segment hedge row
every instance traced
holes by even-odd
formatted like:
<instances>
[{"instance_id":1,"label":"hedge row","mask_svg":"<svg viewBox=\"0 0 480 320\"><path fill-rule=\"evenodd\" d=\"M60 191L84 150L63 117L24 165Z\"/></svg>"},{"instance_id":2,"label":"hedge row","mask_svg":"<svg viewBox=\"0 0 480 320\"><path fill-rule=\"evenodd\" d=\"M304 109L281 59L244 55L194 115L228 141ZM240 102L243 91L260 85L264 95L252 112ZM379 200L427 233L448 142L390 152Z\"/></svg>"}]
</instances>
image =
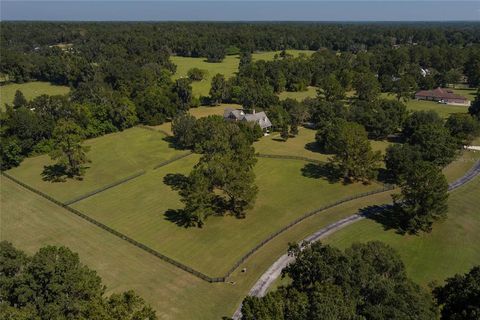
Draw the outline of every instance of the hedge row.
<instances>
[{"instance_id":1,"label":"hedge row","mask_svg":"<svg viewBox=\"0 0 480 320\"><path fill-rule=\"evenodd\" d=\"M146 171L142 170L141 171L117 181L114 182L100 188L77 197L65 202L64 204L66 205L70 205L77 202L85 199L101 192L119 185L136 178L146 173Z\"/></svg>"}]
</instances>

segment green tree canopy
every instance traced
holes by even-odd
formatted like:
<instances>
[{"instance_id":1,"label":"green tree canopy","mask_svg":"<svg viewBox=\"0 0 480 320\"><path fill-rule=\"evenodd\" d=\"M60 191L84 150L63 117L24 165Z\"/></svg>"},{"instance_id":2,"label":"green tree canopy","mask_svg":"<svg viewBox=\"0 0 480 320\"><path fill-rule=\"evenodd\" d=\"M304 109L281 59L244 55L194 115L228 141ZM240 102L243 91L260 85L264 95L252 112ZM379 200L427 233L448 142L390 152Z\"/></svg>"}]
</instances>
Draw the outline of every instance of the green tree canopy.
<instances>
[{"instance_id":1,"label":"green tree canopy","mask_svg":"<svg viewBox=\"0 0 480 320\"><path fill-rule=\"evenodd\" d=\"M368 319L380 319L429 320L437 318L437 309L430 294L407 278L404 266L398 254L390 247L380 242L371 242L364 244L354 244L343 252L335 248L316 243L303 250L293 246L289 253L295 257L295 261L287 266L282 272L282 276L287 276L292 280L291 284L280 288L261 298L248 297L243 301L242 314L244 320L291 319L338 319L345 320Z\"/></svg>"},{"instance_id":2,"label":"green tree canopy","mask_svg":"<svg viewBox=\"0 0 480 320\"><path fill-rule=\"evenodd\" d=\"M152 320L156 319L155 311L141 298L132 291L116 294L105 298L105 288L96 272L81 263L77 254L64 247L46 246L30 257L3 240L0 244L0 313L8 319L92 319L115 320Z\"/></svg>"},{"instance_id":3,"label":"green tree canopy","mask_svg":"<svg viewBox=\"0 0 480 320\"><path fill-rule=\"evenodd\" d=\"M417 233L421 231L428 232L432 231L432 225L435 221L446 217L448 206L448 183L445 177L437 166L428 162L422 161L416 163L405 175L404 180L400 182L401 193L392 196L394 201L394 213L399 218L400 226L400 230L409 233Z\"/></svg>"}]
</instances>

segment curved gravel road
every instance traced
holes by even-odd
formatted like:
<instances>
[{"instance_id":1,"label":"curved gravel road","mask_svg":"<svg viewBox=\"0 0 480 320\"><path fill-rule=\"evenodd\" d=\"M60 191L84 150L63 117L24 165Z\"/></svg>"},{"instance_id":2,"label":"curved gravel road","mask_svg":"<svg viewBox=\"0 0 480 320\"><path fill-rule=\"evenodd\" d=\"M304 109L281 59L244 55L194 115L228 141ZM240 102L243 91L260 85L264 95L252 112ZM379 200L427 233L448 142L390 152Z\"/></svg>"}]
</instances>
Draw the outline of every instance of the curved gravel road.
<instances>
[{"instance_id":1,"label":"curved gravel road","mask_svg":"<svg viewBox=\"0 0 480 320\"><path fill-rule=\"evenodd\" d=\"M287 254L284 254L275 261L269 268L259 279L251 289L248 294L250 296L262 297L266 294L268 289L271 285L281 274L281 271L290 263L295 259ZM310 243L315 242L335 232L363 219L371 213L371 211L366 211L361 213L355 214L340 220L325 227L320 229L316 232L303 240ZM464 176L449 184L449 192L467 183L480 174L480 159L474 165ZM235 320L241 319L241 309L242 305L240 304L232 317ZM376 207L375 211L382 207Z\"/></svg>"}]
</instances>

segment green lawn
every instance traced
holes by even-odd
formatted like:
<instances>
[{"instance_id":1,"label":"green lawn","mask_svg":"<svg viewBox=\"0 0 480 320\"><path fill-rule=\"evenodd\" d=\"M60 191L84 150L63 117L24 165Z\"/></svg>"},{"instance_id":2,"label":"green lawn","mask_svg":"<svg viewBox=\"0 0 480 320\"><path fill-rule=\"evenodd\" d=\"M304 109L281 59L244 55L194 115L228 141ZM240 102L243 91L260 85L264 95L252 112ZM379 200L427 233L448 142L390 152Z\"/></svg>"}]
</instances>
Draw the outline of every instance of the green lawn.
<instances>
[{"instance_id":1,"label":"green lawn","mask_svg":"<svg viewBox=\"0 0 480 320\"><path fill-rule=\"evenodd\" d=\"M163 184L163 177L169 173L188 173L199 158L195 155L180 160L133 180L76 203L74 207L117 230L124 233L189 266L212 276L221 276L233 265L236 260L269 235L303 214L317 208L345 197L380 188L378 184L366 186L359 184L345 186L339 183L332 184L321 178L310 178L303 176L301 171L306 162L294 160L260 159L255 168L256 180L259 190L254 208L248 211L246 219L237 219L233 217L210 217L203 229L193 228L185 229L166 219L164 213L169 209L182 208L177 192L171 190L169 186Z\"/></svg>"},{"instance_id":2,"label":"green lawn","mask_svg":"<svg viewBox=\"0 0 480 320\"><path fill-rule=\"evenodd\" d=\"M201 57L196 58L190 57L171 56L171 61L177 65L177 69L173 78L176 79L187 76L188 70L195 67L207 71L207 74L204 80L200 81L196 81L192 83L193 94L196 96L208 96L211 85L211 78L218 73L223 74L226 78L230 78L238 71L239 59L239 55L228 55L221 63L208 63L205 58ZM260 52L251 54L254 61L261 60L273 60L275 55L280 53L279 51L274 52ZM302 53L310 56L314 51L304 50L287 50L288 53L298 56Z\"/></svg>"},{"instance_id":3,"label":"green lawn","mask_svg":"<svg viewBox=\"0 0 480 320\"><path fill-rule=\"evenodd\" d=\"M256 52L252 54L252 60L255 61L262 60L269 61L274 60L274 58L276 54L280 55L281 51L270 51L266 52ZM298 57L301 53L308 56L312 55L315 51L309 50L302 50L290 49L285 51L288 52L286 53L293 55L294 57Z\"/></svg>"},{"instance_id":4,"label":"green lawn","mask_svg":"<svg viewBox=\"0 0 480 320\"><path fill-rule=\"evenodd\" d=\"M289 92L285 91L280 93L278 97L282 100L284 100L288 98L294 99L298 101L302 101L306 98L315 98L317 95L317 88L315 87L311 87L309 86L306 91L293 92Z\"/></svg>"},{"instance_id":5,"label":"green lawn","mask_svg":"<svg viewBox=\"0 0 480 320\"><path fill-rule=\"evenodd\" d=\"M437 112L441 117L446 118L453 113L463 113L468 112L468 107L466 106L440 104L436 102L430 101L419 100L411 99L406 104L408 109L412 111L419 111L423 110L428 111L432 110ZM471 101L474 101L476 89L452 89L455 93L463 96L467 98ZM395 99L395 95L384 93L382 93L382 97L391 99Z\"/></svg>"},{"instance_id":6,"label":"green lawn","mask_svg":"<svg viewBox=\"0 0 480 320\"><path fill-rule=\"evenodd\" d=\"M0 108L3 110L5 103L12 104L16 90L21 90L28 101L34 98L43 94L54 95L63 95L68 94L70 90L68 86L63 86L53 85L48 82L32 82L21 84L11 84L0 86Z\"/></svg>"},{"instance_id":7,"label":"green lawn","mask_svg":"<svg viewBox=\"0 0 480 320\"><path fill-rule=\"evenodd\" d=\"M196 96L208 96L211 84L211 78L218 73L222 74L227 78L232 77L238 70L239 59L238 56L226 56L224 60L220 63L212 63L206 62L206 59L202 57L196 58L188 57L172 56L170 60L177 65L177 70L174 76L174 80L182 77L186 77L188 70L195 67L207 71L206 77L201 81L196 81L192 83L193 94Z\"/></svg>"},{"instance_id":8,"label":"green lawn","mask_svg":"<svg viewBox=\"0 0 480 320\"><path fill-rule=\"evenodd\" d=\"M143 169L150 169L160 163L184 152L175 150L169 147L169 143L163 140L164 135L158 132L139 128L132 128L121 132L115 133L86 141L85 145L92 147L87 155L91 162L82 181L69 179L65 182L55 182L43 181L41 174L45 165L49 165L53 163L48 155L44 155L25 159L20 166L9 170L8 173L33 187L41 190L59 200L64 201L71 199L136 173Z\"/></svg>"},{"instance_id":9,"label":"green lawn","mask_svg":"<svg viewBox=\"0 0 480 320\"><path fill-rule=\"evenodd\" d=\"M44 245L64 245L79 253L81 261L98 272L107 287L107 294L132 289L136 290L157 312L159 319L178 320L219 319L223 316L231 316L238 305L258 278L271 264L279 256L284 253L290 241L298 241L322 227L344 217L369 204L382 203L389 199L388 193L379 194L372 197L356 200L318 214L293 227L264 246L239 267L230 278L228 283L210 284L154 257L57 206L33 193L2 177L0 205L1 220L0 227L0 239L10 241L20 248L31 254ZM245 267L247 272L240 272Z\"/></svg>"},{"instance_id":10,"label":"green lawn","mask_svg":"<svg viewBox=\"0 0 480 320\"><path fill-rule=\"evenodd\" d=\"M299 127L299 134L296 136L285 141L280 138L280 134L278 132L274 132L270 135L259 139L254 145L257 152L261 154L286 155L307 157L315 160L326 161L333 155L331 155L319 152L315 145L315 138L316 130ZM371 140L372 150L378 150L383 152L390 143L385 141L377 141Z\"/></svg>"},{"instance_id":11,"label":"green lawn","mask_svg":"<svg viewBox=\"0 0 480 320\"><path fill-rule=\"evenodd\" d=\"M342 230L329 237L325 242L343 248L350 246L354 242L362 242L374 240L382 241L390 245L399 252L406 266L408 274L413 280L425 285L432 281L441 281L457 273L463 273L473 266L480 264L480 211L478 197L480 193L480 178L478 177L473 181L450 194L448 218L444 221L435 224L431 233L418 236L407 235L402 237L391 230L385 232L382 225L371 220L361 221Z\"/></svg>"}]
</instances>

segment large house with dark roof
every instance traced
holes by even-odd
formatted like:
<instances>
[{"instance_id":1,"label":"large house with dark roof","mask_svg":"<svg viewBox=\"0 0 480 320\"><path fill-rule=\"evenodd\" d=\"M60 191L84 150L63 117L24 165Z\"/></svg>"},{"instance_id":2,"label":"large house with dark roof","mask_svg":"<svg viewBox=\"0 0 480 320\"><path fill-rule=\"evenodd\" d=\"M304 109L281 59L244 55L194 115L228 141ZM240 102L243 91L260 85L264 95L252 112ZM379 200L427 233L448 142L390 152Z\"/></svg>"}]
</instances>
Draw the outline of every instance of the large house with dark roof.
<instances>
[{"instance_id":1,"label":"large house with dark roof","mask_svg":"<svg viewBox=\"0 0 480 320\"><path fill-rule=\"evenodd\" d=\"M470 105L470 101L464 97L456 94L451 90L446 88L442 88L438 87L438 88L431 90L426 90L418 91L415 95L415 99L420 100L426 100L435 101L440 103L458 105L466 105L466 106Z\"/></svg>"},{"instance_id":2,"label":"large house with dark roof","mask_svg":"<svg viewBox=\"0 0 480 320\"><path fill-rule=\"evenodd\" d=\"M228 108L224 110L224 119L228 121L244 121L258 124L263 131L267 133L271 126L272 128L272 124L265 113L265 112L261 111L256 113L254 109L252 113L245 113L244 110Z\"/></svg>"}]
</instances>

